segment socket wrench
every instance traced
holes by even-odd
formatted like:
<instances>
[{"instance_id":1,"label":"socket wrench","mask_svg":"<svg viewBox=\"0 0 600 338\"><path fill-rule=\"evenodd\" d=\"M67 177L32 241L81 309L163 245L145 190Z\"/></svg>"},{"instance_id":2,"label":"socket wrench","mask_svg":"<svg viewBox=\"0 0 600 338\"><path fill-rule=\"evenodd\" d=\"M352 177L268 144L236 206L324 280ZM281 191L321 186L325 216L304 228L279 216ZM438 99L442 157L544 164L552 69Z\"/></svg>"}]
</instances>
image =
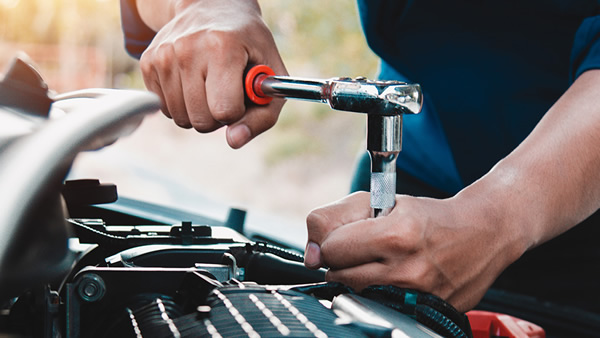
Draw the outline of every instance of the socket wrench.
<instances>
[{"instance_id":1,"label":"socket wrench","mask_svg":"<svg viewBox=\"0 0 600 338\"><path fill-rule=\"evenodd\" d=\"M316 79L285 76L277 76L269 66L257 65L248 69L244 78L245 93L250 101L260 105L268 104L274 97L297 99L326 103L334 110L363 113L367 114L367 147L371 160L371 199L372 217L384 216L390 213L395 204L396 180L396 161L402 146L402 123L404 114L416 114L421 111L423 99L420 85L397 81L374 81L362 77L353 79L347 77L327 79Z\"/></svg>"}]
</instances>

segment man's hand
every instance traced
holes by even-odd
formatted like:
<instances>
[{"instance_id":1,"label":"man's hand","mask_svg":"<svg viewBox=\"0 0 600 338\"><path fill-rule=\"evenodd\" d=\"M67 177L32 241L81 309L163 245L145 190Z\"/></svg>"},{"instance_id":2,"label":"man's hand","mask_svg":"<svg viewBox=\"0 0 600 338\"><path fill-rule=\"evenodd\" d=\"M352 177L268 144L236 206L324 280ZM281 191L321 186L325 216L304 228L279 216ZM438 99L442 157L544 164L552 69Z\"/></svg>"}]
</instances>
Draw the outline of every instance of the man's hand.
<instances>
[{"instance_id":1,"label":"man's hand","mask_svg":"<svg viewBox=\"0 0 600 338\"><path fill-rule=\"evenodd\" d=\"M276 99L267 106L246 106L244 101L243 74L247 64L267 64L279 75L287 74L270 31L262 19L259 6L255 0L222 1L218 0L157 1L137 0L140 15L146 24L158 32L150 45L142 55L140 64L146 87L161 96L164 115L172 118L177 125L184 128L193 128L202 133L211 132L227 124L227 141L232 148L239 148L256 136L274 125L284 102Z\"/></svg>"},{"instance_id":2,"label":"man's hand","mask_svg":"<svg viewBox=\"0 0 600 338\"><path fill-rule=\"evenodd\" d=\"M330 268L326 278L360 289L372 284L388 284L416 289L438 295L463 311L473 307L501 272L527 250L561 234L585 219L600 207L600 98L600 70L589 70L582 74L546 114L533 131L516 149L481 178L450 199L440 200L396 195L396 206L388 216L370 219L369 195L365 193L354 194L338 202L313 211L307 218L308 232L305 265L311 268L326 266Z\"/></svg>"},{"instance_id":3,"label":"man's hand","mask_svg":"<svg viewBox=\"0 0 600 338\"><path fill-rule=\"evenodd\" d=\"M503 234L500 228L485 226L486 220L458 206L454 199L440 200L397 195L396 205L391 214L385 217L370 218L370 199L368 193L361 192L349 196L335 203L313 211L307 218L309 241L306 252L305 264L310 268L329 267L326 279L341 282L358 290L374 284L388 284L429 292L444 298L460 310L466 310L476 305L487 289L506 266L521 255L525 248L515 244L515 234Z\"/></svg>"}]
</instances>

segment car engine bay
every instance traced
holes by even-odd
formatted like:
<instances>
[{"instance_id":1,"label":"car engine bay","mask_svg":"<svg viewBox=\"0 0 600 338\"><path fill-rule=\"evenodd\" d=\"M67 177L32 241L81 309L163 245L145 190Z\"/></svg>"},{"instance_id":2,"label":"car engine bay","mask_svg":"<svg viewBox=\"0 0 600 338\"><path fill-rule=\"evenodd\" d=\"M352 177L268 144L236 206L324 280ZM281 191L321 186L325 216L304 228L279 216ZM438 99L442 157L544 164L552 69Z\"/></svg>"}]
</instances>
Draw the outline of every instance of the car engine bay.
<instances>
[{"instance_id":1,"label":"car engine bay","mask_svg":"<svg viewBox=\"0 0 600 338\"><path fill-rule=\"evenodd\" d=\"M413 337L449 336L471 337L467 318L435 296L386 286L374 286L357 293L342 284L324 282L325 270L310 270L304 267L302 253L265 238L247 238L244 234L244 210L232 209L225 223L171 209L167 211L178 223L166 224L160 219L161 206L118 197L116 185L93 179L65 180L78 152L101 148L132 132L146 115L159 110L158 99L151 93L128 90L91 89L51 96L41 76L24 59L16 58L0 85L0 112L3 124L0 146L0 182L3 192L0 210L0 292L2 303L0 333L11 336L58 337L185 337L372 336L391 336L400 332ZM91 103L77 105L72 109L65 101L87 98ZM397 312L403 308L412 315Z\"/></svg>"},{"instance_id":2,"label":"car engine bay","mask_svg":"<svg viewBox=\"0 0 600 338\"><path fill-rule=\"evenodd\" d=\"M538 302L504 293L489 293L476 311L464 314L434 295L387 285L374 285L358 292L342 284L325 281L326 269L310 270L304 266L302 252L266 233L259 234L246 231L245 210L231 208L225 220L119 196L116 185L95 179L67 179L73 162L80 152L104 148L134 131L146 115L156 112L160 106L157 96L145 91L108 89L89 89L53 95L36 70L24 59L16 58L0 83L0 235L0 337L416 337L545 337L545 329L582 336L598 332L600 320L588 313L540 307ZM515 318L515 314L528 320L534 319L543 327Z\"/></svg>"}]
</instances>

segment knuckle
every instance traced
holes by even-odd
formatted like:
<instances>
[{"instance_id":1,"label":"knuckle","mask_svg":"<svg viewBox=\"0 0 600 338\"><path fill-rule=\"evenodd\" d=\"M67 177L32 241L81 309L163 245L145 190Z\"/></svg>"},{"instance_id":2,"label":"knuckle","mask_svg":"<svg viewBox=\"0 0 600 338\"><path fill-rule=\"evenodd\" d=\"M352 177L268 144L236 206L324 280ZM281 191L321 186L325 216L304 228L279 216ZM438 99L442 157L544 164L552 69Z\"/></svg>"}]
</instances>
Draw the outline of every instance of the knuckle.
<instances>
[{"instance_id":1,"label":"knuckle","mask_svg":"<svg viewBox=\"0 0 600 338\"><path fill-rule=\"evenodd\" d=\"M218 53L225 53L233 47L237 45L236 41L239 40L234 32L221 30L210 30L205 33L204 42L208 48L212 51Z\"/></svg>"},{"instance_id":2,"label":"knuckle","mask_svg":"<svg viewBox=\"0 0 600 338\"><path fill-rule=\"evenodd\" d=\"M212 114L215 120L225 124L229 124L233 123L237 121L244 115L244 111L243 107L241 107L231 102L218 101L220 102L215 103L211 110L212 110Z\"/></svg>"},{"instance_id":3,"label":"knuckle","mask_svg":"<svg viewBox=\"0 0 600 338\"><path fill-rule=\"evenodd\" d=\"M173 52L175 56L175 61L177 65L180 69L186 69L193 65L193 61L197 58L198 55L195 46L195 41L188 37L183 37L174 41L173 46Z\"/></svg>"},{"instance_id":4,"label":"knuckle","mask_svg":"<svg viewBox=\"0 0 600 338\"><path fill-rule=\"evenodd\" d=\"M328 219L323 210L324 209L313 209L308 215L306 219L307 227L309 232L318 230L319 229L325 224L327 224L327 219Z\"/></svg>"},{"instance_id":5,"label":"knuckle","mask_svg":"<svg viewBox=\"0 0 600 338\"><path fill-rule=\"evenodd\" d=\"M159 68L164 65L167 61L172 55L171 49L169 43L163 43L156 45L152 45L146 49L140 58L140 68L144 71L149 71L155 68Z\"/></svg>"},{"instance_id":6,"label":"knuckle","mask_svg":"<svg viewBox=\"0 0 600 338\"><path fill-rule=\"evenodd\" d=\"M215 130L222 126L222 125L213 119L207 113L200 112L196 113L189 114L189 120L193 128L198 132L203 133L207 133Z\"/></svg>"},{"instance_id":7,"label":"knuckle","mask_svg":"<svg viewBox=\"0 0 600 338\"><path fill-rule=\"evenodd\" d=\"M147 53L143 53L141 57L139 63L140 69L143 75L147 76L151 74L153 70L153 66L151 61L150 58Z\"/></svg>"},{"instance_id":8,"label":"knuckle","mask_svg":"<svg viewBox=\"0 0 600 338\"><path fill-rule=\"evenodd\" d=\"M152 59L153 64L160 69L169 69L172 62L175 57L173 50L173 45L166 43L159 45L156 49L154 53L154 57Z\"/></svg>"},{"instance_id":9,"label":"knuckle","mask_svg":"<svg viewBox=\"0 0 600 338\"><path fill-rule=\"evenodd\" d=\"M308 215L306 220L307 224L307 228L308 236L309 240L314 242L320 245L326 244L326 251L330 246L323 242L328 236L331 231L331 225L328 218L326 214L319 211L313 211ZM323 250L323 247L320 248Z\"/></svg>"}]
</instances>

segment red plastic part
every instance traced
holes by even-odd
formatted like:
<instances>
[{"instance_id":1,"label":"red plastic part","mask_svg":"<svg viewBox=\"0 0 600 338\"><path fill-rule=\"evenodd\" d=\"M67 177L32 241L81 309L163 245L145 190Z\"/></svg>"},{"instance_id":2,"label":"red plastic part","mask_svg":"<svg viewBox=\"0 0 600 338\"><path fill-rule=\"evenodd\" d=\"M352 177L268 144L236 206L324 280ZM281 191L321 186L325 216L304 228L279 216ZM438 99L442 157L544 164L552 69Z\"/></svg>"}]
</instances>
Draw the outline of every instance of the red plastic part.
<instances>
[{"instance_id":1,"label":"red plastic part","mask_svg":"<svg viewBox=\"0 0 600 338\"><path fill-rule=\"evenodd\" d=\"M261 105L265 105L269 103L273 98L268 96L264 94L261 88L262 81L268 76L274 76L275 74L273 70L269 67L265 65L256 65L249 69L247 73L244 80L244 86L246 94L249 99L256 104Z\"/></svg>"},{"instance_id":2,"label":"red plastic part","mask_svg":"<svg viewBox=\"0 0 600 338\"><path fill-rule=\"evenodd\" d=\"M507 337L512 338L545 338L545 331L539 326L530 322L508 315L499 313L484 311L472 310L467 313L473 334L473 338Z\"/></svg>"}]
</instances>

